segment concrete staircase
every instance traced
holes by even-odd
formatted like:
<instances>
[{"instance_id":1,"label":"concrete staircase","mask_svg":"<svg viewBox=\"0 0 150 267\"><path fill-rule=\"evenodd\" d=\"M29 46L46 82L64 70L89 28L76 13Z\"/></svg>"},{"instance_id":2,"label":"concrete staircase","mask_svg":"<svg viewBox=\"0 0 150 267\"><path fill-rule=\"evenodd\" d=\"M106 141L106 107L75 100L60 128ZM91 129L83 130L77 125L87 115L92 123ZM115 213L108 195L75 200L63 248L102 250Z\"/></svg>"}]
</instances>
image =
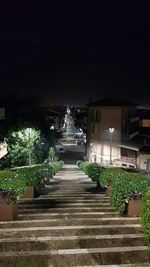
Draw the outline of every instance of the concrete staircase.
<instances>
[{"instance_id":1,"label":"concrete staircase","mask_svg":"<svg viewBox=\"0 0 150 267\"><path fill-rule=\"evenodd\" d=\"M96 185L75 166L70 165L66 165L52 181L48 187L51 192L36 199L24 199L19 202L19 210L18 219L15 221L0 223L0 267L37 267L41 266L46 267L96 267L100 266L115 267L139 267L150 266L150 252L144 243L143 231L140 224L140 218L128 218L119 216L109 204L109 199L104 193L100 193L96 187Z\"/></svg>"}]
</instances>

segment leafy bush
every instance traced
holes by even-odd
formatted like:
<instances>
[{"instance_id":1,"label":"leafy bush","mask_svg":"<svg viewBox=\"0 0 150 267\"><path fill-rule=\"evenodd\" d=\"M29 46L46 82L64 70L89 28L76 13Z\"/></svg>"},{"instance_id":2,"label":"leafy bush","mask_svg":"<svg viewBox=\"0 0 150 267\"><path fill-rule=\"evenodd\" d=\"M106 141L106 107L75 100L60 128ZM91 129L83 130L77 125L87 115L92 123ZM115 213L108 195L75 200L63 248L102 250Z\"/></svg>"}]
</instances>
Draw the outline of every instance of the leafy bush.
<instances>
[{"instance_id":1,"label":"leafy bush","mask_svg":"<svg viewBox=\"0 0 150 267\"><path fill-rule=\"evenodd\" d=\"M56 162L52 162L51 165L53 168L53 174L54 174L61 169L64 164L64 162L62 161L54 161Z\"/></svg>"},{"instance_id":2,"label":"leafy bush","mask_svg":"<svg viewBox=\"0 0 150 267\"><path fill-rule=\"evenodd\" d=\"M26 182L26 185L29 186L35 186L35 187L39 185L40 183L40 179L39 174L40 174L39 172L40 168L36 166L37 167L26 167L18 169L13 169L15 170L17 174L22 175L23 175Z\"/></svg>"},{"instance_id":3,"label":"leafy bush","mask_svg":"<svg viewBox=\"0 0 150 267\"><path fill-rule=\"evenodd\" d=\"M148 246L150 247L150 188L148 188L145 193L142 199L142 214L141 212L142 223L144 230L145 239Z\"/></svg>"},{"instance_id":4,"label":"leafy bush","mask_svg":"<svg viewBox=\"0 0 150 267\"><path fill-rule=\"evenodd\" d=\"M113 168L108 168L106 169L102 168L102 171L99 177L99 182L101 186L102 187L106 187L111 183L113 179L123 174L125 172L122 169L118 168L111 167Z\"/></svg>"},{"instance_id":5,"label":"leafy bush","mask_svg":"<svg viewBox=\"0 0 150 267\"><path fill-rule=\"evenodd\" d=\"M78 160L76 163L76 164L80 169L80 166L83 161L82 160Z\"/></svg>"},{"instance_id":6,"label":"leafy bush","mask_svg":"<svg viewBox=\"0 0 150 267\"><path fill-rule=\"evenodd\" d=\"M43 177L46 180L53 177L53 169L51 165L45 164L40 164L38 165L29 167L17 168L13 169L16 173L21 175L24 176L25 181L27 186L33 186L38 187L40 183L40 181Z\"/></svg>"},{"instance_id":7,"label":"leafy bush","mask_svg":"<svg viewBox=\"0 0 150 267\"><path fill-rule=\"evenodd\" d=\"M99 177L102 170L101 166L99 164L95 163L91 163L87 165L86 168L86 172L89 177L90 178L94 181L98 181L97 180Z\"/></svg>"},{"instance_id":8,"label":"leafy bush","mask_svg":"<svg viewBox=\"0 0 150 267\"><path fill-rule=\"evenodd\" d=\"M30 133L27 127L20 130L21 131L12 132L10 136L9 135L8 153L6 156L6 158L8 162L10 167L20 166L29 164L29 153L30 153L32 161L32 164L37 162L36 155L35 147L37 146L40 141L40 131L38 131L33 128L32 129Z\"/></svg>"},{"instance_id":9,"label":"leafy bush","mask_svg":"<svg viewBox=\"0 0 150 267\"><path fill-rule=\"evenodd\" d=\"M55 155L55 151L53 147L50 147L48 153L48 155L49 163L54 160Z\"/></svg>"},{"instance_id":10,"label":"leafy bush","mask_svg":"<svg viewBox=\"0 0 150 267\"><path fill-rule=\"evenodd\" d=\"M116 208L116 210L123 214L125 207L126 200L127 201L131 198L142 198L143 195L147 187L150 186L150 180L145 177L141 176L143 175L137 174L124 172L121 174L117 173L119 174L112 180L112 193L110 199L111 204Z\"/></svg>"},{"instance_id":11,"label":"leafy bush","mask_svg":"<svg viewBox=\"0 0 150 267\"><path fill-rule=\"evenodd\" d=\"M49 182L49 178L52 178L53 176L54 169L53 166L52 166L48 164L43 164L40 168L39 172L40 178L44 178L46 182Z\"/></svg>"},{"instance_id":12,"label":"leafy bush","mask_svg":"<svg viewBox=\"0 0 150 267\"><path fill-rule=\"evenodd\" d=\"M26 182L23 175L9 171L0 171L0 192L6 194L7 194L8 198L9 199L15 202L17 201L17 200L25 190L26 188Z\"/></svg>"},{"instance_id":13,"label":"leafy bush","mask_svg":"<svg viewBox=\"0 0 150 267\"><path fill-rule=\"evenodd\" d=\"M83 161L82 163L81 161L80 168L81 170L85 172L86 175L87 173L87 166L92 163L88 162L90 161Z\"/></svg>"}]
</instances>

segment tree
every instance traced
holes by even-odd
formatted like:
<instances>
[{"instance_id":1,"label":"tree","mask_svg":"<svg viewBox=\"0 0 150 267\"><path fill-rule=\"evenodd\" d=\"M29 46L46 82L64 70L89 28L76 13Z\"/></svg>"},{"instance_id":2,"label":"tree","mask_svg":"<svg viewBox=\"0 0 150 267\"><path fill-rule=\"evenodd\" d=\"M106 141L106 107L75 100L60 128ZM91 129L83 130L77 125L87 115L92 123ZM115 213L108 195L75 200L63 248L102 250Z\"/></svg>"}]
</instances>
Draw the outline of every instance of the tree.
<instances>
[{"instance_id":1,"label":"tree","mask_svg":"<svg viewBox=\"0 0 150 267\"><path fill-rule=\"evenodd\" d=\"M55 156L55 152L52 146L51 148L50 146L48 155L49 159L49 162L53 161Z\"/></svg>"},{"instance_id":2,"label":"tree","mask_svg":"<svg viewBox=\"0 0 150 267\"><path fill-rule=\"evenodd\" d=\"M27 128L19 131L13 132L12 133L9 138L8 149L7 161L11 167L25 165L29 165L31 159L31 164L33 164L37 163L36 146L39 144L40 140L40 131L37 130L33 128Z\"/></svg>"}]
</instances>

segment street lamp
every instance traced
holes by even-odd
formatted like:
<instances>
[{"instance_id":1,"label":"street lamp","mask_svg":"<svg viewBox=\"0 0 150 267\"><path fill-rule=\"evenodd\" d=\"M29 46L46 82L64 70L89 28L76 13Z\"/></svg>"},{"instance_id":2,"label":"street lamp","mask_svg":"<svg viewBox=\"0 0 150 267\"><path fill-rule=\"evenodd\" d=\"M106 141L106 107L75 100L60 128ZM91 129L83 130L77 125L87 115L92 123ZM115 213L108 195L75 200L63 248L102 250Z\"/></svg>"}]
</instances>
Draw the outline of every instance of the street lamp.
<instances>
[{"instance_id":1,"label":"street lamp","mask_svg":"<svg viewBox=\"0 0 150 267\"><path fill-rule=\"evenodd\" d=\"M32 128L27 128L27 130L29 137L29 151L28 155L29 163L30 167L32 165L31 158L31 136Z\"/></svg>"},{"instance_id":2,"label":"street lamp","mask_svg":"<svg viewBox=\"0 0 150 267\"><path fill-rule=\"evenodd\" d=\"M113 127L109 127L110 143L110 165L112 165L112 136L114 132L114 128Z\"/></svg>"}]
</instances>

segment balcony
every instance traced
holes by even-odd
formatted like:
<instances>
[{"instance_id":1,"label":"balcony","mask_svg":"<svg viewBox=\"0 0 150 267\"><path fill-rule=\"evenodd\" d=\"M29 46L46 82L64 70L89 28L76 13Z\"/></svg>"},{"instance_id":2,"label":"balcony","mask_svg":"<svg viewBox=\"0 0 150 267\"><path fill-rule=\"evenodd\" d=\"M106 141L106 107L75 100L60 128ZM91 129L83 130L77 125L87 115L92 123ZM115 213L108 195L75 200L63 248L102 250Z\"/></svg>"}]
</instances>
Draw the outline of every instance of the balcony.
<instances>
[{"instance_id":1,"label":"balcony","mask_svg":"<svg viewBox=\"0 0 150 267\"><path fill-rule=\"evenodd\" d=\"M134 168L138 167L137 166L137 159L135 158L133 158L121 156L119 159L115 159L113 162L113 164L119 167Z\"/></svg>"}]
</instances>

